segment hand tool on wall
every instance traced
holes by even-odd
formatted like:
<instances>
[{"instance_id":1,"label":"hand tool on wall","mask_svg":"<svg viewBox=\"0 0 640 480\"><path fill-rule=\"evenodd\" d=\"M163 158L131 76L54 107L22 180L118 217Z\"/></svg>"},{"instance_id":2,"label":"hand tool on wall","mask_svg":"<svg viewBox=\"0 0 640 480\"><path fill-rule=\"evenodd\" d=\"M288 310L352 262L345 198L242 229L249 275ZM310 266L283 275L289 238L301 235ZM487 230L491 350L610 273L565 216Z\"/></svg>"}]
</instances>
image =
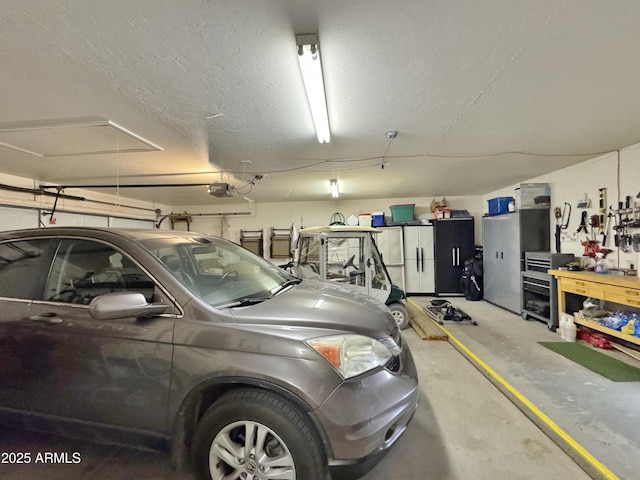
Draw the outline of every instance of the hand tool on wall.
<instances>
[{"instance_id":1,"label":"hand tool on wall","mask_svg":"<svg viewBox=\"0 0 640 480\"><path fill-rule=\"evenodd\" d=\"M611 205L609 215L611 215L613 219L614 223L613 229L615 233L614 238L614 245L619 248L619 228L620 230L619 224L617 219L618 217L614 210L613 209Z\"/></svg>"},{"instance_id":2,"label":"hand tool on wall","mask_svg":"<svg viewBox=\"0 0 640 480\"><path fill-rule=\"evenodd\" d=\"M554 211L554 215L556 220L555 233L555 247L557 253L561 253L561 243L560 236L561 232L560 225L562 214L560 207L555 206Z\"/></svg>"},{"instance_id":3,"label":"hand tool on wall","mask_svg":"<svg viewBox=\"0 0 640 480\"><path fill-rule=\"evenodd\" d=\"M571 213L571 205L565 201L562 213L561 229L565 230L566 229L567 229L569 224Z\"/></svg>"},{"instance_id":4,"label":"hand tool on wall","mask_svg":"<svg viewBox=\"0 0 640 480\"><path fill-rule=\"evenodd\" d=\"M581 221L579 227L576 232L579 233L583 230L584 230L585 234L588 234L587 221L587 215L588 215L586 210L583 210L581 216Z\"/></svg>"},{"instance_id":5,"label":"hand tool on wall","mask_svg":"<svg viewBox=\"0 0 640 480\"><path fill-rule=\"evenodd\" d=\"M605 224L603 236L602 241L602 246L605 247L606 245L608 233L613 215L610 211L607 216L606 224Z\"/></svg>"},{"instance_id":6,"label":"hand tool on wall","mask_svg":"<svg viewBox=\"0 0 640 480\"><path fill-rule=\"evenodd\" d=\"M621 236L619 241L620 245L619 246L621 250L625 253L629 253L631 250L632 237L628 234L629 223L630 221L629 214L630 202L631 196L626 196L624 207L621 201L619 204L620 208L620 222L623 232ZM622 214L623 208L625 216L623 220Z\"/></svg>"},{"instance_id":7,"label":"hand tool on wall","mask_svg":"<svg viewBox=\"0 0 640 480\"><path fill-rule=\"evenodd\" d=\"M555 207L554 212L556 220L555 241L556 239L556 252L561 254L561 230L564 230L568 228L570 218L571 214L571 205L565 201L562 211L559 207Z\"/></svg>"},{"instance_id":8,"label":"hand tool on wall","mask_svg":"<svg viewBox=\"0 0 640 480\"><path fill-rule=\"evenodd\" d=\"M606 194L607 188L601 188L598 190L599 194L599 208L598 212L599 218L599 234L605 234L605 222L606 200Z\"/></svg>"},{"instance_id":9,"label":"hand tool on wall","mask_svg":"<svg viewBox=\"0 0 640 480\"><path fill-rule=\"evenodd\" d=\"M591 228L591 240L595 242L596 236L596 230L598 230L600 226L600 219L599 215L595 214L596 215L592 215L589 219L589 225Z\"/></svg>"},{"instance_id":10,"label":"hand tool on wall","mask_svg":"<svg viewBox=\"0 0 640 480\"><path fill-rule=\"evenodd\" d=\"M588 197L586 192L584 195L577 203L577 208L583 208L583 209L592 207L591 206L591 201Z\"/></svg>"}]
</instances>

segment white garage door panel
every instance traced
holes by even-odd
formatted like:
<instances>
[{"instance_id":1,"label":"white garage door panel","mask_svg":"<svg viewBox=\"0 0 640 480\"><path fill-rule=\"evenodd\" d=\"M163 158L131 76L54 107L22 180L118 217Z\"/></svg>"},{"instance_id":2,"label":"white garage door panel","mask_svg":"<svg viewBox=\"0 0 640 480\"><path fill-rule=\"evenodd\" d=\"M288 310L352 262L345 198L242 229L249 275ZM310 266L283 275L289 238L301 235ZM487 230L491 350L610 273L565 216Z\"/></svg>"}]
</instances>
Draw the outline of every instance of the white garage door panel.
<instances>
[{"instance_id":1,"label":"white garage door panel","mask_svg":"<svg viewBox=\"0 0 640 480\"><path fill-rule=\"evenodd\" d=\"M154 227L154 222L150 221L130 219L111 217L110 220L110 226L120 228L130 228L153 229Z\"/></svg>"},{"instance_id":2,"label":"white garage door panel","mask_svg":"<svg viewBox=\"0 0 640 480\"><path fill-rule=\"evenodd\" d=\"M25 228L34 228L38 227L38 211L36 210L16 208L0 207L0 230L4 231Z\"/></svg>"},{"instance_id":3,"label":"white garage door panel","mask_svg":"<svg viewBox=\"0 0 640 480\"><path fill-rule=\"evenodd\" d=\"M101 216L66 213L61 212L53 214L56 221L55 225L51 225L47 222L49 217L45 217L44 222L46 226L79 226L102 227L108 227L108 218Z\"/></svg>"}]
</instances>

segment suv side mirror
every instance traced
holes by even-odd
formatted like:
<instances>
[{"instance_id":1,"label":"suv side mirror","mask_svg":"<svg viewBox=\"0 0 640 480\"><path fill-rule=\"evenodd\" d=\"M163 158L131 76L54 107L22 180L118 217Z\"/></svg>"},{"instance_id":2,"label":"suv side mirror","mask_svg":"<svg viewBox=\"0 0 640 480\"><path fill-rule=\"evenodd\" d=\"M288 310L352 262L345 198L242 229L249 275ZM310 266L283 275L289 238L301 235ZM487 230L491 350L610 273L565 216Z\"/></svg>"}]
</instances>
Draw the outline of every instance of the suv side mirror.
<instances>
[{"instance_id":1,"label":"suv side mirror","mask_svg":"<svg viewBox=\"0 0 640 480\"><path fill-rule=\"evenodd\" d=\"M89 312L92 317L97 320L107 320L134 317L153 316L158 315L167 311L170 305L156 303L152 304L148 303L142 293L134 292L115 292L97 296L90 302Z\"/></svg>"}]
</instances>

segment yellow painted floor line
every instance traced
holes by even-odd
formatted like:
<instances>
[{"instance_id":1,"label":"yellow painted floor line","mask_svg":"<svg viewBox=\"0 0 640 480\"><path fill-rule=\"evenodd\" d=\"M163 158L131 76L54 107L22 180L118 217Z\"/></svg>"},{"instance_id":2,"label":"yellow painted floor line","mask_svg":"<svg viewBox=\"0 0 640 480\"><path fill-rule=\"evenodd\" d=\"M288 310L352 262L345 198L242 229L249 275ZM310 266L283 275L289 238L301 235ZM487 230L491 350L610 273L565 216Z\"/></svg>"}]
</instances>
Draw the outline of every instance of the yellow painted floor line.
<instances>
[{"instance_id":1,"label":"yellow painted floor line","mask_svg":"<svg viewBox=\"0 0 640 480\"><path fill-rule=\"evenodd\" d=\"M537 419L534 423L538 425L542 424L546 428L541 428L553 441L560 440L563 444L559 446L569 453L579 466L594 478L599 478L609 480L619 480L619 478L562 429L545 414L476 355L449 331L438 323L433 322L448 335L449 341L495 384L500 387L499 390L508 392L511 400L516 402L517 406L526 413L530 413L529 417ZM422 311L421 307L410 298L406 300Z\"/></svg>"}]
</instances>

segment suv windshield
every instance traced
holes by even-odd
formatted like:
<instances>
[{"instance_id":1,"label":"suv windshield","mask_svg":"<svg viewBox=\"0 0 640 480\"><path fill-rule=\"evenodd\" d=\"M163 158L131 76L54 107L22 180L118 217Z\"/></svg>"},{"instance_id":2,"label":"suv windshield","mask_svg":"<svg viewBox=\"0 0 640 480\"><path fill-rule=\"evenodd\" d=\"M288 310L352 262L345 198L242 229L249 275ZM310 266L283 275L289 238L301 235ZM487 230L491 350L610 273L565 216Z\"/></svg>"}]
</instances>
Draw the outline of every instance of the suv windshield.
<instances>
[{"instance_id":1,"label":"suv windshield","mask_svg":"<svg viewBox=\"0 0 640 480\"><path fill-rule=\"evenodd\" d=\"M297 279L270 262L235 244L220 238L203 236L199 237L186 237L180 238L176 237L139 241L158 258L175 277L198 297L215 307L227 307L247 305L269 298L283 290L289 284Z\"/></svg>"}]
</instances>

